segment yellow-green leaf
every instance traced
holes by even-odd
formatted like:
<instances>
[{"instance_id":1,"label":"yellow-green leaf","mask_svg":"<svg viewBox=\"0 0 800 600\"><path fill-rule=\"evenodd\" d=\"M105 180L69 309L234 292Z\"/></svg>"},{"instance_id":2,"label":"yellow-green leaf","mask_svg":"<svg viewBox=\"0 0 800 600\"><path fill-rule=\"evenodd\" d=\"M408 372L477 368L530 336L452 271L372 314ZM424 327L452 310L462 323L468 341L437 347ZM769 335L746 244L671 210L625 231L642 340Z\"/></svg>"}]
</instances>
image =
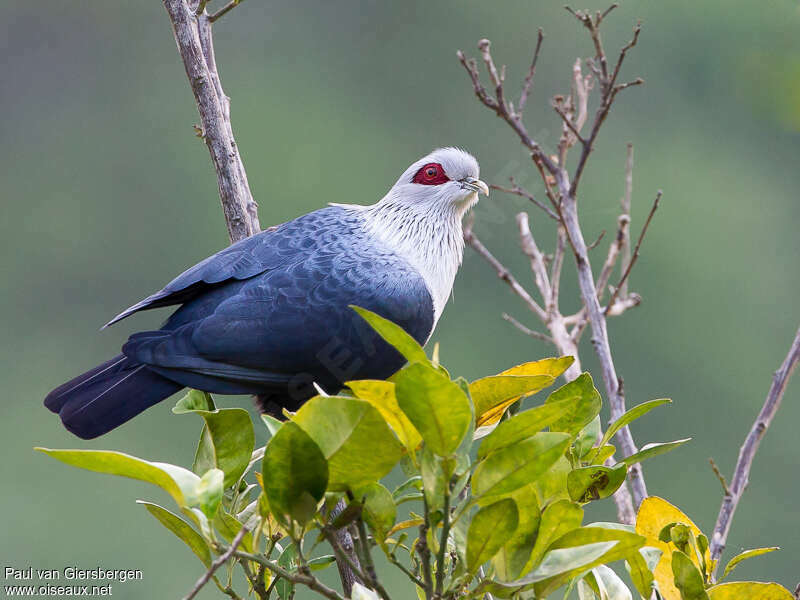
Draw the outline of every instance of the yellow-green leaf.
<instances>
[{"instance_id":1,"label":"yellow-green leaf","mask_svg":"<svg viewBox=\"0 0 800 600\"><path fill-rule=\"evenodd\" d=\"M474 496L494 496L507 494L533 481L547 471L564 453L569 443L569 436L563 433L541 432L531 437L493 452L480 461L474 472L472 480Z\"/></svg>"},{"instance_id":2,"label":"yellow-green leaf","mask_svg":"<svg viewBox=\"0 0 800 600\"><path fill-rule=\"evenodd\" d=\"M443 374L427 364L414 363L399 372L395 377L395 392L398 404L419 433L431 451L440 456L449 456L458 448L465 436L472 420L472 411L467 397L460 387Z\"/></svg>"},{"instance_id":3,"label":"yellow-green leaf","mask_svg":"<svg viewBox=\"0 0 800 600\"><path fill-rule=\"evenodd\" d=\"M524 567L533 550L539 528L541 515L535 487L531 483L515 491L510 496L517 505L519 521L515 532L494 557L493 564L499 578L505 581L511 581L521 576Z\"/></svg>"},{"instance_id":4,"label":"yellow-green leaf","mask_svg":"<svg viewBox=\"0 0 800 600\"><path fill-rule=\"evenodd\" d=\"M742 552L730 560L726 566L720 580L724 579L727 575L735 569L738 564L745 560L768 553L779 550L779 547L763 547L765 548L750 549Z\"/></svg>"},{"instance_id":5,"label":"yellow-green leaf","mask_svg":"<svg viewBox=\"0 0 800 600\"><path fill-rule=\"evenodd\" d=\"M419 433L399 406L395 394L395 383L382 380L360 380L347 382L347 385L359 399L367 401L377 409L395 433L408 452L413 453L422 441Z\"/></svg>"},{"instance_id":6,"label":"yellow-green leaf","mask_svg":"<svg viewBox=\"0 0 800 600\"><path fill-rule=\"evenodd\" d=\"M707 590L709 599L712 600L794 600L794 596L784 587L776 583L742 582L732 582L713 586Z\"/></svg>"},{"instance_id":7,"label":"yellow-green leaf","mask_svg":"<svg viewBox=\"0 0 800 600\"><path fill-rule=\"evenodd\" d=\"M475 408L478 426L490 425L500 420L506 408L524 396L530 395L553 384L554 378L548 375L520 376L497 375L480 379L470 384L469 389Z\"/></svg>"},{"instance_id":8,"label":"yellow-green leaf","mask_svg":"<svg viewBox=\"0 0 800 600\"><path fill-rule=\"evenodd\" d=\"M599 414L602 404L599 392L594 387L591 376L587 373L583 373L574 380L568 383L551 393L545 402L549 403L566 400L572 400L572 406L559 419L550 426L551 431L561 431L575 434L588 424Z\"/></svg>"},{"instance_id":9,"label":"yellow-green leaf","mask_svg":"<svg viewBox=\"0 0 800 600\"><path fill-rule=\"evenodd\" d=\"M655 408L671 402L671 399L665 398L648 401L638 405L627 411L612 423L606 431L599 446L603 446L608 443L617 431L645 414Z\"/></svg>"},{"instance_id":10,"label":"yellow-green leaf","mask_svg":"<svg viewBox=\"0 0 800 600\"><path fill-rule=\"evenodd\" d=\"M476 572L481 565L489 560L496 554L515 532L518 524L518 510L515 502L509 497L482 508L472 517L467 535L467 570L472 573Z\"/></svg>"},{"instance_id":11,"label":"yellow-green leaf","mask_svg":"<svg viewBox=\"0 0 800 600\"><path fill-rule=\"evenodd\" d=\"M674 580L674 585L680 592L682 600L710 600L705 590L703 577L694 562L684 553L676 549L672 555L671 564Z\"/></svg>"},{"instance_id":12,"label":"yellow-green leaf","mask_svg":"<svg viewBox=\"0 0 800 600\"><path fill-rule=\"evenodd\" d=\"M189 548L201 561L207 568L211 566L212 559L211 552L208 545L199 533L185 521L170 511L156 504L140 500L139 499L138 503L142 505L163 525L186 544Z\"/></svg>"},{"instance_id":13,"label":"yellow-green leaf","mask_svg":"<svg viewBox=\"0 0 800 600\"><path fill-rule=\"evenodd\" d=\"M402 446L376 408L367 401L354 398L334 396L318 396L311 399L298 410L293 419L316 443L328 462L328 489L336 491L342 491L360 486L383 477L395 466L402 456Z\"/></svg>"},{"instance_id":14,"label":"yellow-green leaf","mask_svg":"<svg viewBox=\"0 0 800 600\"><path fill-rule=\"evenodd\" d=\"M580 526L583 518L583 509L576 503L565 500L559 500L546 507L542 513L539 527L534 548L524 566L520 571L520 575L524 575L538 565L550 545L564 534Z\"/></svg>"}]
</instances>

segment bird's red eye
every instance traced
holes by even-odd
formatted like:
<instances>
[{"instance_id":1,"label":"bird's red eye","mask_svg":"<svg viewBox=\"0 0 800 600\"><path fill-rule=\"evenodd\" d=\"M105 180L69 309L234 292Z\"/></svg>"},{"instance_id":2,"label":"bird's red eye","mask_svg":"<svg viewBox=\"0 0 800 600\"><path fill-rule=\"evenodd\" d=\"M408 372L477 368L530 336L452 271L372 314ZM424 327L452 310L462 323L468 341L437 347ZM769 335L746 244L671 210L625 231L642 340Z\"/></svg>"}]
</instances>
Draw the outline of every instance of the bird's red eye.
<instances>
[{"instance_id":1,"label":"bird's red eye","mask_svg":"<svg viewBox=\"0 0 800 600\"><path fill-rule=\"evenodd\" d=\"M423 166L415 175L412 181L414 183L426 185L439 185L450 180L445 173L441 164L435 163L430 163Z\"/></svg>"}]
</instances>

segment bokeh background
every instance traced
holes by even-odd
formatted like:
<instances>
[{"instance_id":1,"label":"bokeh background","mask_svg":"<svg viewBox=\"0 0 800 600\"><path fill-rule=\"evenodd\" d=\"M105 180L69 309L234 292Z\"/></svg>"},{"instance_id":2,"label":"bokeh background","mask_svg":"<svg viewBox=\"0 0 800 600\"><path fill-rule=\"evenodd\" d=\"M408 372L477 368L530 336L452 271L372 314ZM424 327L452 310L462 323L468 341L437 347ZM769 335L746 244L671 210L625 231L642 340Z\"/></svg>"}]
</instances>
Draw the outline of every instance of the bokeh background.
<instances>
[{"instance_id":1,"label":"bokeh background","mask_svg":"<svg viewBox=\"0 0 800 600\"><path fill-rule=\"evenodd\" d=\"M99 325L227 242L208 152L191 130L198 117L161 2L41 1L4 1L0 29L0 390L0 490L0 561L4 566L140 568L145 580L114 587L120 598L178 598L203 570L194 556L134 503L135 498L165 500L146 485L71 469L31 450L34 445L116 449L154 460L190 464L200 423L190 417L171 415L168 401L100 440L85 443L69 436L40 402L51 388L113 354L132 330L156 326L165 315L143 314L101 333ZM624 92L601 135L582 186L582 216L587 239L614 227L623 180L626 141L636 144L633 232L637 233L658 187L665 197L630 282L645 303L610 323L612 346L630 404L668 395L675 403L637 423L634 433L640 443L693 436L692 444L644 465L650 491L677 503L710 533L722 491L707 462L711 455L727 474L798 324L800 96L800 8L795 0L679 2L625 1L607 22L604 37L610 52L628 40L636 18L645 22L641 40L623 71L623 78L644 77L647 85ZM513 174L537 194L543 192L514 134L477 102L454 52L460 48L474 55L478 38L491 37L496 59L507 63L510 90L524 73L539 25L547 33L526 121L545 147L555 147L558 125L548 100L567 89L573 60L591 53L588 37L558 1L533 0L408 2L248 0L215 26L218 61L226 92L232 97L234 126L264 227L334 202L370 203L380 198L406 166L435 146L460 144L481 161L483 178L496 183ZM783 551L741 565L739 576L781 582L792 590L797 582L800 530L797 425L800 420L800 382L794 381L756 459L751 482L734 521L728 550L779 544ZM434 336L451 371L472 378L554 352L500 320L504 310L533 326L536 320L469 249L450 304ZM523 200L495 193L478 207L476 229L493 251L530 283L514 232L513 215L530 207ZM530 210L541 245L552 248L550 223ZM566 274L565 304L578 307L573 268ZM587 335L581 348L586 369L596 369ZM592 511L592 519L614 515L609 499ZM593 256L597 266L605 255L605 241Z\"/></svg>"}]
</instances>

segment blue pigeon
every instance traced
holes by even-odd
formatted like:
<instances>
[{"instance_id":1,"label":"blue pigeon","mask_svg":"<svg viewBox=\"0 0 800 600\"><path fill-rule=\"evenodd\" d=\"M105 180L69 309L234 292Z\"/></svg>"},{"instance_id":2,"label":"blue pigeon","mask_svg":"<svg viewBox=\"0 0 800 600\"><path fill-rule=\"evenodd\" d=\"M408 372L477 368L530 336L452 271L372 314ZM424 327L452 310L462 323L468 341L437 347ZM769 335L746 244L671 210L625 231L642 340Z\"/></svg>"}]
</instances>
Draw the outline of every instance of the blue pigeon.
<instances>
[{"instance_id":1,"label":"blue pigeon","mask_svg":"<svg viewBox=\"0 0 800 600\"><path fill-rule=\"evenodd\" d=\"M403 366L404 358L377 335L349 305L364 307L401 326L422 345L428 340L447 300L463 256L462 217L489 188L479 178L479 165L473 156L455 147L436 150L412 164L380 201L370 206L333 204L233 244L187 270L160 290L116 316L109 326L140 310L180 305L159 330L134 333L124 345L120 354L53 390L45 399L45 407L59 414L66 429L85 440L98 437L187 386L217 394L253 394L261 410L279 416L282 408L295 410L319 388L333 394L349 379L386 378Z\"/></svg>"}]
</instances>

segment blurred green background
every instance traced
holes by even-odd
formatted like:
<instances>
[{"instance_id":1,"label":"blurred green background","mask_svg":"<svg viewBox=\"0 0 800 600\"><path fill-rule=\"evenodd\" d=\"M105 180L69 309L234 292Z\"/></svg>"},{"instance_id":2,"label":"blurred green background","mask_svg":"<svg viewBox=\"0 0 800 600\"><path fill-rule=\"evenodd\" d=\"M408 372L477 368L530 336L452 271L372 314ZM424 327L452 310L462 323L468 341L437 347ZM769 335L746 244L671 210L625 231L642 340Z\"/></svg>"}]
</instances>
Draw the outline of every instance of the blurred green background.
<instances>
[{"instance_id":1,"label":"blurred green background","mask_svg":"<svg viewBox=\"0 0 800 600\"><path fill-rule=\"evenodd\" d=\"M40 404L48 390L115 353L131 331L157 325L165 314L142 314L108 331L97 332L104 321L227 243L209 154L190 127L199 120L161 2L5 1L0 29L0 285L2 401L0 405L1 557L3 566L140 568L145 580L116 586L114 596L125 598L178 598L202 572L199 562L133 501L165 498L142 484L74 470L30 450L35 446L119 449L149 459L189 464L200 425L195 419L171 415L168 401L100 440L83 442L71 437ZM624 92L601 135L582 186L581 203L586 238L614 228L622 188L626 141L636 147L633 231L637 233L658 187L665 196L630 282L645 303L610 324L612 346L630 404L668 395L675 403L636 424L634 434L640 443L693 436L692 444L644 465L650 493L667 496L710 533L721 499L720 485L707 465L711 455L727 475L797 326L800 115L800 11L796 0L679 2L626 2L608 19L604 37L610 52L628 40L636 18L644 19L642 38L623 71L623 79L643 75L647 85ZM438 145L463 145L479 158L484 180L500 183L511 174L537 194L543 192L514 134L476 101L455 53L459 47L474 55L477 39L488 37L514 91L527 65L539 25L547 34L525 122L546 148L555 147L559 124L548 104L552 95L566 91L574 58L592 52L587 35L559 3L529 0L409 2L248 0L214 27L222 81L232 100L234 126L264 227L334 202L371 203L379 198L408 164ZM800 420L800 382L794 381L756 459L750 486L736 516L727 554L743 547L778 545L784 550L740 566L739 577L776 581L795 589L800 548L797 424ZM553 353L552 348L520 334L499 317L505 310L533 327L535 320L476 255L468 250L452 301L433 335L451 372L472 378ZM526 284L532 281L514 235L513 215L530 207L520 199L495 193L477 208L477 232ZM531 210L540 245L552 248L551 224ZM564 304L578 308L572 268L565 274ZM585 368L598 373L586 334L582 350ZM614 508L609 499L591 512L591 518L611 518ZM605 255L605 241L593 256L596 267Z\"/></svg>"}]
</instances>

